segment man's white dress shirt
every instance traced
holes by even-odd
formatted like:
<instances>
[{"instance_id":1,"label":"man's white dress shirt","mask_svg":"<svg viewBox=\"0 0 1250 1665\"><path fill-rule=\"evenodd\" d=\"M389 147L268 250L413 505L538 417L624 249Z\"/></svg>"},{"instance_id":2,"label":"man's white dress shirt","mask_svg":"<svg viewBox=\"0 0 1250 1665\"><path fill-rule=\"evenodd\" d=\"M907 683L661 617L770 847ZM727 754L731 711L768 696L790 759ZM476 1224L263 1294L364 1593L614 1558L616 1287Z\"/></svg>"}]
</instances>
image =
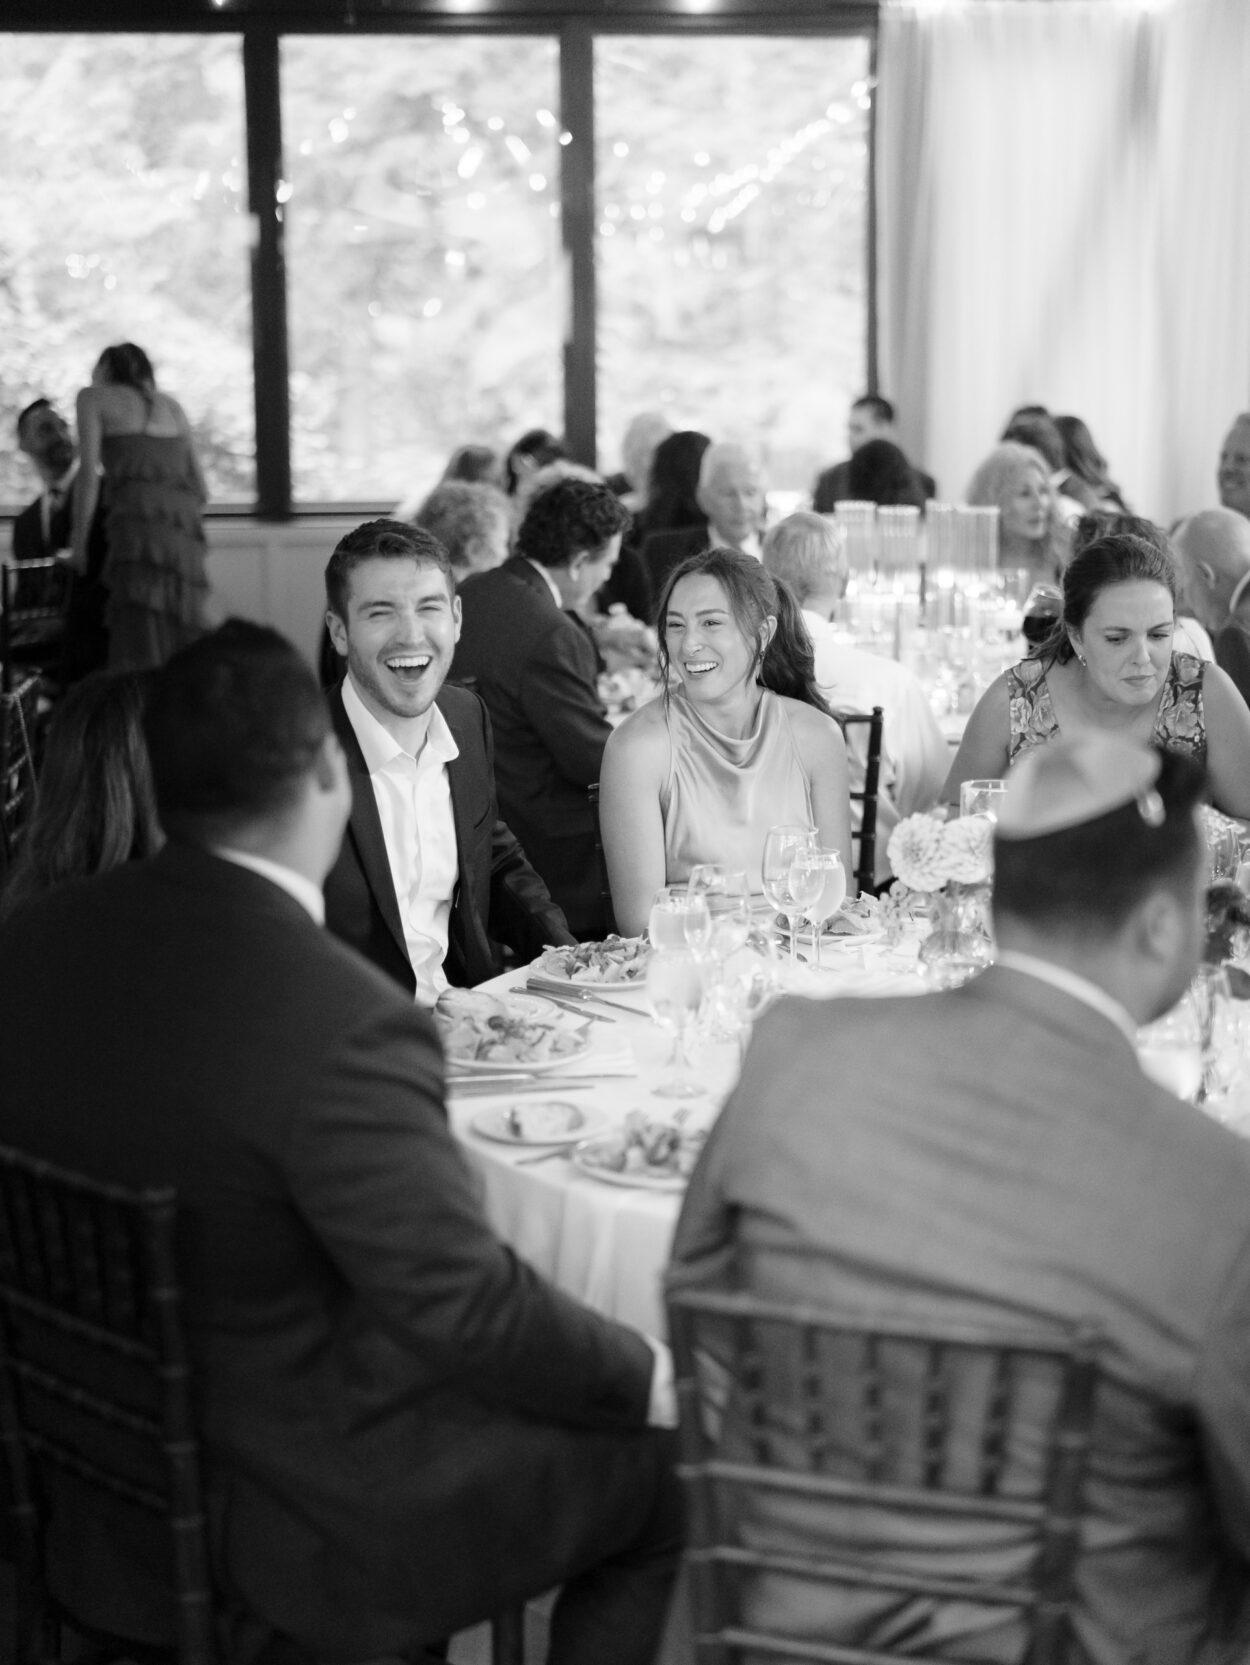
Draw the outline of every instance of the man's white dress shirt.
<instances>
[{"instance_id":1,"label":"man's white dress shirt","mask_svg":"<svg viewBox=\"0 0 1250 1665\"><path fill-rule=\"evenodd\" d=\"M812 639L815 657L815 678L822 695L835 713L869 712L878 704L884 711L876 842L876 879L879 884L892 874L885 851L890 833L901 818L935 805L950 767L950 753L922 686L913 673L897 662L839 641L831 622L805 608L801 613ZM865 740L854 730L847 757L853 791L862 789L865 761Z\"/></svg>"},{"instance_id":2,"label":"man's white dress shirt","mask_svg":"<svg viewBox=\"0 0 1250 1665\"><path fill-rule=\"evenodd\" d=\"M421 1005L432 1006L449 984L442 966L447 954L449 919L458 873L458 854L447 764L458 756L458 748L437 705L430 708L425 743L416 757L406 752L364 704L349 673L343 682L343 706L361 747L374 792L408 955L416 980L415 999Z\"/></svg>"}]
</instances>

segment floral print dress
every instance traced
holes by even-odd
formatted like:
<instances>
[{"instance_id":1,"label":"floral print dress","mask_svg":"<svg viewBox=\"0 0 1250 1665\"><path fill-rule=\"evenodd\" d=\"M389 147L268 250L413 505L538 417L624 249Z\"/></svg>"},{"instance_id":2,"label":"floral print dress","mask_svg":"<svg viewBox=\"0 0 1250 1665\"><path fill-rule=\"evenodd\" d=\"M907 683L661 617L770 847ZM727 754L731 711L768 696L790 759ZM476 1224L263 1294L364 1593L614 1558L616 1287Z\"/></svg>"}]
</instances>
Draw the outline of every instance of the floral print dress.
<instances>
[{"instance_id":1,"label":"floral print dress","mask_svg":"<svg viewBox=\"0 0 1250 1665\"><path fill-rule=\"evenodd\" d=\"M1163 749L1190 754L1200 763L1206 760L1207 746L1202 694L1204 661L1187 654L1173 653L1159 706L1152 738ZM1007 672L1010 720L1009 760L1013 762L1024 752L1046 744L1059 733L1043 663L1038 660L1024 660Z\"/></svg>"}]
</instances>

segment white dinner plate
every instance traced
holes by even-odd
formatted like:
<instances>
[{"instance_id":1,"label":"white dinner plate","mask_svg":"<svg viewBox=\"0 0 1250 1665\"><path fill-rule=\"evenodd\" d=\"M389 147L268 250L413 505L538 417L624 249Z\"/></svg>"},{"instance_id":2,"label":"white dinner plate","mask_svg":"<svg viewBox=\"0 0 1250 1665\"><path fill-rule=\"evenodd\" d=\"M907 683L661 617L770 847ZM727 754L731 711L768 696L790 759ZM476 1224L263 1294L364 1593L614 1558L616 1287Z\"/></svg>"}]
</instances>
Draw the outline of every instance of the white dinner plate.
<instances>
[{"instance_id":1,"label":"white dinner plate","mask_svg":"<svg viewBox=\"0 0 1250 1665\"><path fill-rule=\"evenodd\" d=\"M642 992L645 986L645 959L635 962L639 968L637 975L631 978L617 978L610 980L597 981L586 978L571 978L560 967L566 950L554 948L545 950L531 969L543 978L583 993L633 991Z\"/></svg>"},{"instance_id":2,"label":"white dinner plate","mask_svg":"<svg viewBox=\"0 0 1250 1665\"><path fill-rule=\"evenodd\" d=\"M835 934L822 933L821 940L822 951L829 949L856 948L878 943L884 940L886 933L884 927L873 927L863 932L854 934L839 933ZM800 934L800 945L804 940Z\"/></svg>"},{"instance_id":3,"label":"white dinner plate","mask_svg":"<svg viewBox=\"0 0 1250 1665\"><path fill-rule=\"evenodd\" d=\"M574 1030L578 1031L571 1046L557 1054L534 1060L511 1058L479 1059L467 1057L449 1048L445 1051L447 1063L459 1070L486 1074L518 1072L532 1074L545 1073L582 1058L590 1049L591 1041L586 1021L540 997L509 991L494 997L518 1017L567 1034Z\"/></svg>"},{"instance_id":4,"label":"white dinner plate","mask_svg":"<svg viewBox=\"0 0 1250 1665\"><path fill-rule=\"evenodd\" d=\"M571 1103L560 1100L536 1099L511 1105L497 1105L482 1110L471 1120L472 1131L488 1139L512 1146L557 1146L576 1143L586 1137L595 1119ZM510 1111L519 1119L520 1132L513 1131L510 1125Z\"/></svg>"},{"instance_id":5,"label":"white dinner plate","mask_svg":"<svg viewBox=\"0 0 1250 1665\"><path fill-rule=\"evenodd\" d=\"M619 1170L603 1165L602 1152L619 1149L619 1140L611 1136L583 1140L575 1146L571 1154L571 1162L583 1172L600 1181L621 1187L666 1192L680 1192L686 1189L687 1177L668 1170Z\"/></svg>"}]
</instances>

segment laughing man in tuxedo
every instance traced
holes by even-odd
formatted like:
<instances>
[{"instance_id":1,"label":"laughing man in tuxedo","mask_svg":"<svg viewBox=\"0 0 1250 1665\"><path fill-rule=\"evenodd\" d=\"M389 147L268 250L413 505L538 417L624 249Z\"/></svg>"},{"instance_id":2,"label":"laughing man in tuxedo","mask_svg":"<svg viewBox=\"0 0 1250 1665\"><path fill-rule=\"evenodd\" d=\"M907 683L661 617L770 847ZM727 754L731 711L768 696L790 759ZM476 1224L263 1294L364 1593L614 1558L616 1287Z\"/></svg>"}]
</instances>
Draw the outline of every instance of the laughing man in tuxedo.
<instances>
[{"instance_id":1,"label":"laughing man in tuxedo","mask_svg":"<svg viewBox=\"0 0 1250 1665\"><path fill-rule=\"evenodd\" d=\"M158 806L169 840L158 856L61 889L15 912L0 932L0 1140L116 1184L178 1188L180 1269L198 1401L216 1585L236 1630L222 1658L254 1657L271 1632L318 1660L420 1659L424 1647L520 1599L562 1583L552 1625L552 1665L650 1665L676 1563L681 1516L669 1434L647 1424L669 1418L666 1350L558 1292L495 1238L444 1109L442 1056L429 1016L321 926L322 882L336 855L352 802L348 771L314 676L295 649L269 629L235 620L177 654L156 673L145 724ZM100 1540L86 1508L51 1515L77 1568L54 1585L79 1619L149 1642L168 1641L173 1606L143 1584L161 1564L160 1545L113 1530ZM141 1629L133 1604L148 1596Z\"/></svg>"},{"instance_id":2,"label":"laughing man in tuxedo","mask_svg":"<svg viewBox=\"0 0 1250 1665\"><path fill-rule=\"evenodd\" d=\"M461 605L445 550L429 533L402 522L376 519L341 539L326 569L327 625L335 650L346 663L346 675L329 697L333 722L347 758L354 798L349 831L325 886L327 925L428 1007L450 983L472 986L501 970L500 942L526 962L549 945L568 945L577 940L517 840L498 815L490 722L481 699L467 689L444 686L461 628Z\"/></svg>"}]
</instances>

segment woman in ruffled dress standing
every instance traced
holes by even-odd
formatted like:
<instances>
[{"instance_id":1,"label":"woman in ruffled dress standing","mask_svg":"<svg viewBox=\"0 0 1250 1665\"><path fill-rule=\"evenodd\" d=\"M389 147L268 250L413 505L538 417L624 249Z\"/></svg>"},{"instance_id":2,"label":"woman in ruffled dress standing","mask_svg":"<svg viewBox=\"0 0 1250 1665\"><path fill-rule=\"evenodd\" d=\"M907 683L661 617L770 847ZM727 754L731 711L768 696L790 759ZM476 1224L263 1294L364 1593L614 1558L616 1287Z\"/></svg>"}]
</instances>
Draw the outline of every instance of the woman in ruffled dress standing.
<instances>
[{"instance_id":1,"label":"woman in ruffled dress standing","mask_svg":"<svg viewBox=\"0 0 1250 1665\"><path fill-rule=\"evenodd\" d=\"M110 639L108 664L111 669L141 669L156 666L203 631L206 585L202 509L208 494L192 445L188 420L178 401L157 388L150 360L142 349L128 342L105 348L76 403L81 464L76 483L71 558L77 570L85 572L87 536L102 487L105 495L107 553L103 577L109 592L105 613Z\"/></svg>"}]
</instances>

